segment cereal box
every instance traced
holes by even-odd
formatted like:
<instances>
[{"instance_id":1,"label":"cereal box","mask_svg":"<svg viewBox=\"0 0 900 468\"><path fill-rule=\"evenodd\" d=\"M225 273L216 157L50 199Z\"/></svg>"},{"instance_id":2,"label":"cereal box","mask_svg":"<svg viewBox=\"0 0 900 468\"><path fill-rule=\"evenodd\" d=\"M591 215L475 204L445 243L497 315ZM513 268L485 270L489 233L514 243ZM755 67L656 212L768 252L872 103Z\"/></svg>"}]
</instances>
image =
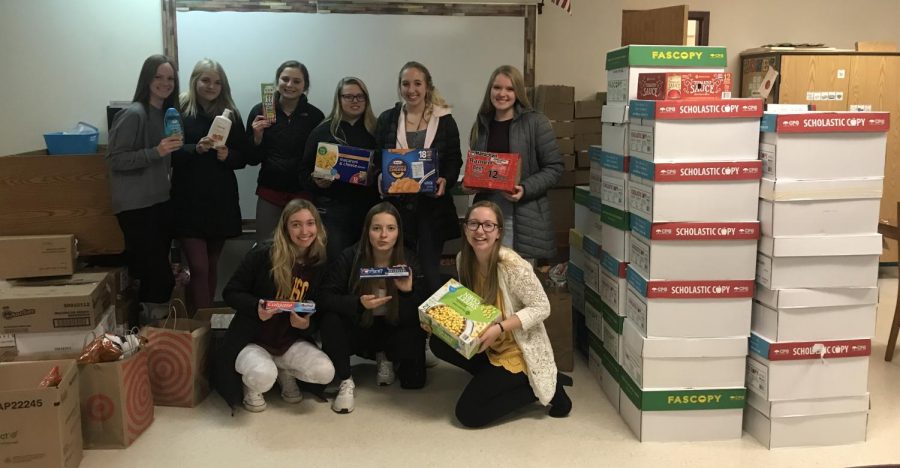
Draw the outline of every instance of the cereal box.
<instances>
[{"instance_id":1,"label":"cereal box","mask_svg":"<svg viewBox=\"0 0 900 468\"><path fill-rule=\"evenodd\" d=\"M709 98L720 99L727 99L731 97L732 83L731 73L641 73L638 78L637 99L642 100L668 100Z\"/></svg>"},{"instance_id":2,"label":"cereal box","mask_svg":"<svg viewBox=\"0 0 900 468\"><path fill-rule=\"evenodd\" d=\"M498 153L475 151L468 151L463 182L465 188L477 189L498 190L512 193L520 180L521 174L520 156L516 153Z\"/></svg>"},{"instance_id":3,"label":"cereal box","mask_svg":"<svg viewBox=\"0 0 900 468\"><path fill-rule=\"evenodd\" d=\"M489 325L499 320L501 315L500 310L491 305L483 304L481 298L455 280L451 279L423 303L418 308L420 322L430 326L433 334L455 349L467 359L476 354L480 346L479 336Z\"/></svg>"},{"instance_id":4,"label":"cereal box","mask_svg":"<svg viewBox=\"0 0 900 468\"><path fill-rule=\"evenodd\" d=\"M317 178L334 180L359 185L369 185L371 179L370 174L370 162L374 152L371 150L329 143L320 142L317 149L315 165L312 175Z\"/></svg>"},{"instance_id":5,"label":"cereal box","mask_svg":"<svg viewBox=\"0 0 900 468\"><path fill-rule=\"evenodd\" d=\"M438 164L438 155L436 149L384 149L382 153L382 192L386 195L391 195L425 193L433 193L437 192Z\"/></svg>"},{"instance_id":6,"label":"cereal box","mask_svg":"<svg viewBox=\"0 0 900 468\"><path fill-rule=\"evenodd\" d=\"M274 103L274 98L276 87L274 83L263 83L261 86L261 99L263 115L268 121L274 121L276 118Z\"/></svg>"}]
</instances>

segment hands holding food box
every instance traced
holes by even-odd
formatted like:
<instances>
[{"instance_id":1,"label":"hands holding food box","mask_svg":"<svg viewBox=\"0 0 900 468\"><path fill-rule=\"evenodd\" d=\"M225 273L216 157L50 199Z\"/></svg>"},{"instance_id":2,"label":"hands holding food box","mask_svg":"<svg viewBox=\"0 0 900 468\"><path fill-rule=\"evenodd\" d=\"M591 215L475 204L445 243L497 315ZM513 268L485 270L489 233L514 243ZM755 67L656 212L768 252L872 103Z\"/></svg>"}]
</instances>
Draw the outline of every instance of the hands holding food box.
<instances>
[{"instance_id":1,"label":"hands holding food box","mask_svg":"<svg viewBox=\"0 0 900 468\"><path fill-rule=\"evenodd\" d=\"M479 296L455 280L451 279L423 303L419 307L419 319L424 328L430 329L433 334L452 347L466 358L470 358L481 350L481 334L492 324L501 319L501 314L499 309L491 305L484 304Z\"/></svg>"}]
</instances>

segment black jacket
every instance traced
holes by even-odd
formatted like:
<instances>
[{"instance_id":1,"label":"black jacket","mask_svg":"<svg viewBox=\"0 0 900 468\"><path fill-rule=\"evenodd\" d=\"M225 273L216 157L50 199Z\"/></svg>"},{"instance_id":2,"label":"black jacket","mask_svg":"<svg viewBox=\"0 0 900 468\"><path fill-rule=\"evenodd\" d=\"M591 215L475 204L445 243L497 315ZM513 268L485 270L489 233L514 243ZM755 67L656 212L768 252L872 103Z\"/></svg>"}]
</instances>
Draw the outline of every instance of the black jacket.
<instances>
[{"instance_id":1,"label":"black jacket","mask_svg":"<svg viewBox=\"0 0 900 468\"><path fill-rule=\"evenodd\" d=\"M411 215L418 218L426 218L431 226L447 240L457 238L461 235L455 206L450 192L457 182L462 164L458 126L450 113L439 118L437 130L431 147L438 151L438 175L446 179L447 183L444 195L436 198L428 195L417 195L388 198L401 209L411 207ZM377 149L396 149L398 122L402 106L398 102L395 107L384 112L378 117L375 134ZM404 221L406 240L414 242L417 236L407 217ZM376 172L381 173L381 151L375 153Z\"/></svg>"},{"instance_id":2,"label":"black jacket","mask_svg":"<svg viewBox=\"0 0 900 468\"><path fill-rule=\"evenodd\" d=\"M272 299L276 297L276 287L272 277L270 256L271 242L255 245L247 254L222 292L225 303L237 311L227 331L222 348L218 353L213 380L218 391L231 407L241 403L243 396L241 376L235 369L235 362L240 351L258 335L262 322L259 318L257 308L259 299ZM321 280L325 269L324 265L313 268L309 280L310 286L304 300L316 301L321 287ZM299 338L312 341L320 320L320 309L317 303L317 312L313 314L310 327L306 330L295 330Z\"/></svg>"},{"instance_id":3,"label":"black jacket","mask_svg":"<svg viewBox=\"0 0 900 468\"><path fill-rule=\"evenodd\" d=\"M341 144L366 149L374 149L376 145L374 136L369 133L364 123L362 118L352 125L345 121L341 121L340 128L346 142L338 142L331 133L330 126L331 120L324 121L313 130L307 139L303 158L300 168L300 182L304 189L313 194L314 201L318 201L323 197L348 203L358 204L363 212L376 203L378 199L377 179L370 180L370 185L366 187L338 181L333 182L329 188L319 188L313 180L312 175L315 165L317 147L320 142Z\"/></svg>"},{"instance_id":4,"label":"black jacket","mask_svg":"<svg viewBox=\"0 0 900 468\"><path fill-rule=\"evenodd\" d=\"M238 186L234 171L245 167L244 157L248 150L243 124L238 116L232 113L233 121L226 143L230 155L223 161L218 161L216 149L212 149L202 154L195 153L196 143L208 134L214 117L205 115L187 116L183 118L185 144L180 150L173 153L172 162L173 167L171 197L175 214L175 236L180 237L190 237L210 239L222 239L241 235L241 215L239 203Z\"/></svg>"},{"instance_id":5,"label":"black jacket","mask_svg":"<svg viewBox=\"0 0 900 468\"><path fill-rule=\"evenodd\" d=\"M264 131L262 142L259 146L253 144L252 122L257 116L262 114L262 103L255 105L248 116L246 132L250 149L246 158L247 165L262 164L257 181L259 186L282 192L297 193L303 190L299 181L300 166L306 142L310 133L324 118L324 114L317 108L308 102L306 95L302 95L292 116L288 117L276 103L276 122Z\"/></svg>"}]
</instances>

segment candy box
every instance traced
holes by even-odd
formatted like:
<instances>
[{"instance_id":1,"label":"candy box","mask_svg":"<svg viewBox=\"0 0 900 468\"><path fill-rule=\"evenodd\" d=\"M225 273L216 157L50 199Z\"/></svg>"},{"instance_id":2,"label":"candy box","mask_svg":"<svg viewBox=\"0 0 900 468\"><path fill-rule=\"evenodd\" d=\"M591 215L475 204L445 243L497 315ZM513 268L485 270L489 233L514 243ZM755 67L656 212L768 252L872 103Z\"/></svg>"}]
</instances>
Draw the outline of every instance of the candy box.
<instances>
[{"instance_id":1,"label":"candy box","mask_svg":"<svg viewBox=\"0 0 900 468\"><path fill-rule=\"evenodd\" d=\"M438 155L436 149L384 149L382 153L382 177L381 186L382 192L386 195L412 194L423 193L437 193L438 163Z\"/></svg>"},{"instance_id":2,"label":"candy box","mask_svg":"<svg viewBox=\"0 0 900 468\"><path fill-rule=\"evenodd\" d=\"M429 326L433 334L455 349L467 359L476 354L480 346L479 335L491 324L501 319L500 310L491 305L483 304L480 297L455 280L451 279L418 307L420 322Z\"/></svg>"},{"instance_id":3,"label":"candy box","mask_svg":"<svg viewBox=\"0 0 900 468\"><path fill-rule=\"evenodd\" d=\"M520 158L518 153L499 153L476 151L468 151L463 182L465 188L475 189L498 190L512 193L520 180L521 174Z\"/></svg>"},{"instance_id":4,"label":"candy box","mask_svg":"<svg viewBox=\"0 0 900 468\"><path fill-rule=\"evenodd\" d=\"M335 180L347 183L366 186L370 184L370 162L374 152L371 150L323 142L318 145L313 176L317 178Z\"/></svg>"},{"instance_id":5,"label":"candy box","mask_svg":"<svg viewBox=\"0 0 900 468\"><path fill-rule=\"evenodd\" d=\"M640 73L638 77L637 100L667 100L711 98L716 99L727 99L731 97L732 81L731 73L676 73Z\"/></svg>"}]
</instances>

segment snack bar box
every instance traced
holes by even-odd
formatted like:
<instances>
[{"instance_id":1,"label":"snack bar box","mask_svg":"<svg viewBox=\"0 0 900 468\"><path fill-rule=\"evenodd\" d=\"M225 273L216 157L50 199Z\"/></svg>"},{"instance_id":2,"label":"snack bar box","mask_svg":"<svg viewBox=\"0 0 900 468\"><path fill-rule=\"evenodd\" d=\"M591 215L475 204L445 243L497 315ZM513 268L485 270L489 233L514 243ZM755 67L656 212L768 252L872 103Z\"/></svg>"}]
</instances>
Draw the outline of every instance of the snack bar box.
<instances>
[{"instance_id":1,"label":"snack bar box","mask_svg":"<svg viewBox=\"0 0 900 468\"><path fill-rule=\"evenodd\" d=\"M628 132L629 156L641 158L655 162L747 161L758 160L760 119L763 109L763 102L759 99L730 99L725 100L669 101L631 101L629 108L630 126Z\"/></svg>"},{"instance_id":2,"label":"snack bar box","mask_svg":"<svg viewBox=\"0 0 900 468\"><path fill-rule=\"evenodd\" d=\"M604 152L626 156L628 156L628 131L630 127L627 103L618 103L620 104L603 105L601 118L602 124L601 147Z\"/></svg>"},{"instance_id":3,"label":"snack bar box","mask_svg":"<svg viewBox=\"0 0 900 468\"><path fill-rule=\"evenodd\" d=\"M627 267L627 263L620 261L604 250L601 259L600 297L602 302L613 311L616 315L625 316L625 305L627 290L626 271Z\"/></svg>"},{"instance_id":4,"label":"snack bar box","mask_svg":"<svg viewBox=\"0 0 900 468\"><path fill-rule=\"evenodd\" d=\"M655 163L639 158L634 158L630 165L631 182L628 189L628 210L648 220L655 221L745 221L756 220L758 216L758 199L761 161Z\"/></svg>"},{"instance_id":5,"label":"snack bar box","mask_svg":"<svg viewBox=\"0 0 900 468\"><path fill-rule=\"evenodd\" d=\"M599 338L590 335L589 340L589 350L588 363L592 373L597 377L604 394L617 412L619 411L620 389L619 381L621 368L615 360L603 347L603 345Z\"/></svg>"},{"instance_id":6,"label":"snack bar box","mask_svg":"<svg viewBox=\"0 0 900 468\"><path fill-rule=\"evenodd\" d=\"M631 218L631 236L629 244L629 257L630 267L647 279L686 280L745 280L754 278L759 222L653 223L632 213Z\"/></svg>"},{"instance_id":7,"label":"snack bar box","mask_svg":"<svg viewBox=\"0 0 900 468\"><path fill-rule=\"evenodd\" d=\"M872 233L877 232L880 209L880 197L813 200L780 200L776 201L763 199L759 200L759 215L761 234L770 237L793 236L834 236Z\"/></svg>"},{"instance_id":8,"label":"snack bar box","mask_svg":"<svg viewBox=\"0 0 900 468\"><path fill-rule=\"evenodd\" d=\"M636 99L641 100L718 99L730 99L732 95L732 75L728 72L707 73L685 72L670 72L668 73L641 73L638 77L638 86Z\"/></svg>"},{"instance_id":9,"label":"snack bar box","mask_svg":"<svg viewBox=\"0 0 900 468\"><path fill-rule=\"evenodd\" d=\"M630 320L626 320L623 328L624 358L621 363L626 373L643 389L658 388L733 387L744 385L747 337L701 338L648 338L642 335Z\"/></svg>"},{"instance_id":10,"label":"snack bar box","mask_svg":"<svg viewBox=\"0 0 900 468\"><path fill-rule=\"evenodd\" d=\"M751 321L751 309L754 284L752 280L716 280L692 281L647 280L629 266L627 273L628 288L625 309L626 316L643 335L649 337L711 338L718 337L746 337L750 335Z\"/></svg>"},{"instance_id":11,"label":"snack bar box","mask_svg":"<svg viewBox=\"0 0 900 468\"><path fill-rule=\"evenodd\" d=\"M606 56L607 84L607 103L626 103L638 95L638 82L640 73L676 71L707 72L723 72L727 64L727 56L725 47L645 45L631 45L609 51Z\"/></svg>"},{"instance_id":12,"label":"snack bar box","mask_svg":"<svg viewBox=\"0 0 900 468\"><path fill-rule=\"evenodd\" d=\"M771 338L776 342L791 341L832 340L847 338L870 338L874 336L878 294L876 287L854 288L791 289L772 290L757 284L751 322L752 331L759 335Z\"/></svg>"},{"instance_id":13,"label":"snack bar box","mask_svg":"<svg viewBox=\"0 0 900 468\"><path fill-rule=\"evenodd\" d=\"M601 238L601 244L606 251L612 256L625 262L630 260L629 242L631 237L630 229L630 214L627 212L608 205L601 205L600 220L602 225Z\"/></svg>"},{"instance_id":14,"label":"snack bar box","mask_svg":"<svg viewBox=\"0 0 900 468\"><path fill-rule=\"evenodd\" d=\"M641 442L652 441L664 442L675 441L706 441L740 439L742 435L742 419L746 396L746 391L743 387L725 388L662 389L644 390L634 383L627 373L622 372L620 380L621 394L619 411L626 423Z\"/></svg>"},{"instance_id":15,"label":"snack bar box","mask_svg":"<svg viewBox=\"0 0 900 468\"><path fill-rule=\"evenodd\" d=\"M615 208L622 211L628 211L627 200L629 185L629 179L628 175L629 165L629 158L625 156L599 151L597 155L598 164L602 167L600 198L601 196L601 203Z\"/></svg>"},{"instance_id":16,"label":"snack bar box","mask_svg":"<svg viewBox=\"0 0 900 468\"><path fill-rule=\"evenodd\" d=\"M866 437L869 407L869 394L830 398L781 401L768 401L753 392L748 392L747 403L744 414L744 430L769 449L784 447L845 445L865 441Z\"/></svg>"},{"instance_id":17,"label":"snack bar box","mask_svg":"<svg viewBox=\"0 0 900 468\"><path fill-rule=\"evenodd\" d=\"M878 263L882 248L881 234L874 233L842 236L790 236L774 237L762 236L759 241L759 252L757 258L756 278L759 283L769 289L821 288L842 287L871 287L877 285Z\"/></svg>"},{"instance_id":18,"label":"snack bar box","mask_svg":"<svg viewBox=\"0 0 900 468\"><path fill-rule=\"evenodd\" d=\"M775 179L846 179L879 177L883 176L887 135L890 125L890 114L886 112L812 112L796 114L777 114L767 113L763 116L760 129L763 133L759 147L760 158L764 163L764 177Z\"/></svg>"},{"instance_id":19,"label":"snack bar box","mask_svg":"<svg viewBox=\"0 0 900 468\"><path fill-rule=\"evenodd\" d=\"M747 388L769 401L840 397L850 395L863 395L867 393L868 362L871 351L871 339L830 340L794 342L774 342L753 332L750 339L750 355L747 359L747 371L746 380Z\"/></svg>"}]
</instances>

